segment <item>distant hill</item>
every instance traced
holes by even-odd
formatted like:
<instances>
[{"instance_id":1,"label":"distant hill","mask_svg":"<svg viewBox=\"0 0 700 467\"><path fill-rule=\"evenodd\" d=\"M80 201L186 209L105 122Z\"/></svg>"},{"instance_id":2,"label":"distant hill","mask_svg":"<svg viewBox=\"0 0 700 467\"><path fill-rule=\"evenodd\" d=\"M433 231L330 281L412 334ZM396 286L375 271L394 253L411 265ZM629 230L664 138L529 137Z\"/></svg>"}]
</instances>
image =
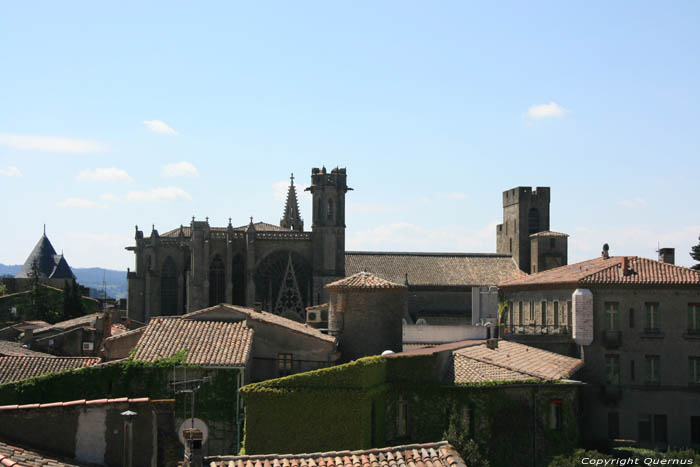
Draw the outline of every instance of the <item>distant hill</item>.
<instances>
[{"instance_id":1,"label":"distant hill","mask_svg":"<svg viewBox=\"0 0 700 467\"><path fill-rule=\"evenodd\" d=\"M103 290L103 276L106 283L107 296L118 299L127 297L127 290L126 271L114 270L99 268L72 268L78 283L91 289L91 297L101 297ZM8 265L0 264L0 276L14 276L20 269L22 265Z\"/></svg>"}]
</instances>

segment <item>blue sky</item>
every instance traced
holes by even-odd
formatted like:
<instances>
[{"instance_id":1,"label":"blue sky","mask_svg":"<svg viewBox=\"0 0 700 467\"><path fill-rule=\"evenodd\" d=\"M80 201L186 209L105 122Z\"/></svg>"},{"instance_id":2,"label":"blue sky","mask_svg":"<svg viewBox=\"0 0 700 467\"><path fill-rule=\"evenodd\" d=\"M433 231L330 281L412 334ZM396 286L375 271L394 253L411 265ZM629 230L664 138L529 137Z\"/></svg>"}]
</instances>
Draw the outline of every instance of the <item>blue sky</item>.
<instances>
[{"instance_id":1,"label":"blue sky","mask_svg":"<svg viewBox=\"0 0 700 467\"><path fill-rule=\"evenodd\" d=\"M71 266L133 267L133 255L123 249L132 243L135 223L148 234L153 223L161 233L207 215L213 225L246 224L249 217L277 224L290 171L301 187L308 183L312 166L346 166L352 191L348 196L346 249L495 252L495 226L502 218L501 192L518 185L552 187L551 229L569 233L570 263L598 255L605 241L613 253L654 257L657 245L676 247L677 264L692 265L688 252L700 234L700 130L700 2L607 2L364 2L137 2L13 2L5 5L0 20L0 198L2 202L2 264L22 263L41 234L43 223L56 249L64 251ZM302 212L310 229L309 195L300 193Z\"/></svg>"}]
</instances>

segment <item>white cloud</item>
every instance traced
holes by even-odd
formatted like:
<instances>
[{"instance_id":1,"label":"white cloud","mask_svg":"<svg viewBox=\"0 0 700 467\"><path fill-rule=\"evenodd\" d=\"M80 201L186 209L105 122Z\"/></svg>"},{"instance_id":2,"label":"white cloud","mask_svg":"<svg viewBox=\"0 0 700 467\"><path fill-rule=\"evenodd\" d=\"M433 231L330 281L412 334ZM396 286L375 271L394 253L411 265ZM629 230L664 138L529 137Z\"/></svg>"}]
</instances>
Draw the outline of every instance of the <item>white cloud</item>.
<instances>
[{"instance_id":1,"label":"white cloud","mask_svg":"<svg viewBox=\"0 0 700 467\"><path fill-rule=\"evenodd\" d=\"M150 131L155 133L176 135L178 134L175 130L162 120L147 120L142 122Z\"/></svg>"},{"instance_id":2,"label":"white cloud","mask_svg":"<svg viewBox=\"0 0 700 467\"><path fill-rule=\"evenodd\" d=\"M169 187L160 187L145 191L140 191L136 190L127 192L126 200L130 202L164 202L182 200L192 200L191 196L185 191L178 187L171 186Z\"/></svg>"},{"instance_id":3,"label":"white cloud","mask_svg":"<svg viewBox=\"0 0 700 467\"><path fill-rule=\"evenodd\" d=\"M618 200L616 203L622 207L631 208L636 208L643 207L647 204L645 199L640 197L633 197L635 198Z\"/></svg>"},{"instance_id":4,"label":"white cloud","mask_svg":"<svg viewBox=\"0 0 700 467\"><path fill-rule=\"evenodd\" d=\"M107 147L99 142L87 140L68 138L63 138L40 136L24 135L0 133L0 145L8 146L14 149L26 151L41 151L61 153L65 153L84 154L104 151Z\"/></svg>"},{"instance_id":5,"label":"white cloud","mask_svg":"<svg viewBox=\"0 0 700 467\"><path fill-rule=\"evenodd\" d=\"M79 198L68 198L63 201L58 203L58 206L68 208L91 208L100 207L99 203L90 200Z\"/></svg>"},{"instance_id":6,"label":"white cloud","mask_svg":"<svg viewBox=\"0 0 700 467\"><path fill-rule=\"evenodd\" d=\"M290 180L282 181L275 182L272 186L274 199L279 200L286 200L287 195L290 183ZM303 185L299 185L295 183L295 186L298 200L301 204L302 195L307 187Z\"/></svg>"},{"instance_id":7,"label":"white cloud","mask_svg":"<svg viewBox=\"0 0 700 467\"><path fill-rule=\"evenodd\" d=\"M15 166L8 166L6 169L0 168L0 176L5 176L10 177L21 178L22 174L19 169Z\"/></svg>"},{"instance_id":8,"label":"white cloud","mask_svg":"<svg viewBox=\"0 0 700 467\"><path fill-rule=\"evenodd\" d=\"M548 104L534 105L529 108L527 112L527 116L531 119L535 120L539 119L548 118L556 118L563 117L568 111L553 101Z\"/></svg>"},{"instance_id":9,"label":"white cloud","mask_svg":"<svg viewBox=\"0 0 700 467\"><path fill-rule=\"evenodd\" d=\"M133 182L133 178L124 170L113 167L111 168L106 168L86 169L80 172L76 177L77 180L95 182L122 182L129 183Z\"/></svg>"},{"instance_id":10,"label":"white cloud","mask_svg":"<svg viewBox=\"0 0 700 467\"><path fill-rule=\"evenodd\" d=\"M178 177L199 178L199 174L198 170L194 165L190 163L185 161L164 165L160 173L165 177L173 178Z\"/></svg>"},{"instance_id":11,"label":"white cloud","mask_svg":"<svg viewBox=\"0 0 700 467\"><path fill-rule=\"evenodd\" d=\"M121 201L119 197L111 193L105 193L100 195L100 199L104 201L112 202L116 202Z\"/></svg>"}]
</instances>

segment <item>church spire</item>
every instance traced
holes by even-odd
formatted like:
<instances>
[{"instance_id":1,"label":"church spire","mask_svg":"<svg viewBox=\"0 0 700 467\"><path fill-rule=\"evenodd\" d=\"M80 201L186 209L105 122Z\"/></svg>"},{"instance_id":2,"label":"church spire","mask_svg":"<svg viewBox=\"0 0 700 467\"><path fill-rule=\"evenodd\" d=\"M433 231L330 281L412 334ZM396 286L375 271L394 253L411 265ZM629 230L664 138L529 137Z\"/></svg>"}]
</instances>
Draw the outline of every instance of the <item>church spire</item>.
<instances>
[{"instance_id":1,"label":"church spire","mask_svg":"<svg viewBox=\"0 0 700 467\"><path fill-rule=\"evenodd\" d=\"M280 227L287 229L298 231L303 231L303 221L299 214L299 209L295 186L294 185L294 177L292 172L290 179L290 183L285 204L284 214L280 222Z\"/></svg>"}]
</instances>

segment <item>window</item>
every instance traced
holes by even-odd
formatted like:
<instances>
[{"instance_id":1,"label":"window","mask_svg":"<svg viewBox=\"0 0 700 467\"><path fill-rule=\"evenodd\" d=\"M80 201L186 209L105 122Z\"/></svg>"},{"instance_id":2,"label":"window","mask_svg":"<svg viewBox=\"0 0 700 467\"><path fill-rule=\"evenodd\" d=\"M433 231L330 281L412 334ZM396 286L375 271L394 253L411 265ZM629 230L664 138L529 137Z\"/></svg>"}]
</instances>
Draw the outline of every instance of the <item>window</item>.
<instances>
[{"instance_id":1,"label":"window","mask_svg":"<svg viewBox=\"0 0 700 467\"><path fill-rule=\"evenodd\" d=\"M630 380L633 381L635 380L635 364L634 360L630 360Z\"/></svg>"},{"instance_id":2,"label":"window","mask_svg":"<svg viewBox=\"0 0 700 467\"><path fill-rule=\"evenodd\" d=\"M605 308L604 329L607 331L619 331L619 304L616 302L605 302Z\"/></svg>"},{"instance_id":3,"label":"window","mask_svg":"<svg viewBox=\"0 0 700 467\"><path fill-rule=\"evenodd\" d=\"M219 255L216 255L210 265L209 272L209 306L214 306L218 304L226 302L226 294L225 267L224 263Z\"/></svg>"},{"instance_id":4,"label":"window","mask_svg":"<svg viewBox=\"0 0 700 467\"><path fill-rule=\"evenodd\" d=\"M572 326L572 301L568 300L566 303L567 323L567 325L570 329Z\"/></svg>"},{"instance_id":5,"label":"window","mask_svg":"<svg viewBox=\"0 0 700 467\"><path fill-rule=\"evenodd\" d=\"M563 424L562 405L562 400L550 400L549 426L553 430L560 430Z\"/></svg>"},{"instance_id":6,"label":"window","mask_svg":"<svg viewBox=\"0 0 700 467\"><path fill-rule=\"evenodd\" d=\"M532 322L534 322L535 318L535 303L534 301L530 301L529 306L529 320Z\"/></svg>"},{"instance_id":7,"label":"window","mask_svg":"<svg viewBox=\"0 0 700 467\"><path fill-rule=\"evenodd\" d=\"M693 385L700 384L700 357L689 357L689 383Z\"/></svg>"},{"instance_id":8,"label":"window","mask_svg":"<svg viewBox=\"0 0 700 467\"><path fill-rule=\"evenodd\" d=\"M640 414L638 420L638 441L642 443L652 444L667 443L668 439L667 434L667 414L657 414L653 415L649 414Z\"/></svg>"},{"instance_id":9,"label":"window","mask_svg":"<svg viewBox=\"0 0 700 467\"><path fill-rule=\"evenodd\" d=\"M608 412L608 438L612 440L620 438L619 427L619 412Z\"/></svg>"},{"instance_id":10,"label":"window","mask_svg":"<svg viewBox=\"0 0 700 467\"><path fill-rule=\"evenodd\" d=\"M173 258L168 256L164 262L161 272L161 315L174 315L178 314L177 304L178 298L178 276L176 267Z\"/></svg>"},{"instance_id":11,"label":"window","mask_svg":"<svg viewBox=\"0 0 700 467\"><path fill-rule=\"evenodd\" d=\"M524 308L523 307L523 302L521 301L519 302L518 303L518 321L519 325L523 325L524 318L523 315Z\"/></svg>"},{"instance_id":12,"label":"window","mask_svg":"<svg viewBox=\"0 0 700 467\"><path fill-rule=\"evenodd\" d=\"M611 385L620 385L620 364L619 355L612 354L605 356L606 370L606 384Z\"/></svg>"},{"instance_id":13,"label":"window","mask_svg":"<svg viewBox=\"0 0 700 467\"><path fill-rule=\"evenodd\" d=\"M646 384L660 384L660 356L654 355L646 355Z\"/></svg>"},{"instance_id":14,"label":"window","mask_svg":"<svg viewBox=\"0 0 700 467\"><path fill-rule=\"evenodd\" d=\"M333 218L333 201L332 199L328 199L327 204L327 218L328 220L332 220Z\"/></svg>"},{"instance_id":15,"label":"window","mask_svg":"<svg viewBox=\"0 0 700 467\"><path fill-rule=\"evenodd\" d=\"M512 253L513 249L513 239L511 238L509 238L509 252Z\"/></svg>"},{"instance_id":16,"label":"window","mask_svg":"<svg viewBox=\"0 0 700 467\"><path fill-rule=\"evenodd\" d=\"M629 311L629 328L634 328L634 321L635 315L634 317L635 312L634 308L630 308Z\"/></svg>"},{"instance_id":17,"label":"window","mask_svg":"<svg viewBox=\"0 0 700 467\"><path fill-rule=\"evenodd\" d=\"M287 353L279 353L278 356L278 376L284 376L292 374L293 370L293 354Z\"/></svg>"},{"instance_id":18,"label":"window","mask_svg":"<svg viewBox=\"0 0 700 467\"><path fill-rule=\"evenodd\" d=\"M542 300L541 305L541 322L542 326L547 325L547 302Z\"/></svg>"},{"instance_id":19,"label":"window","mask_svg":"<svg viewBox=\"0 0 700 467\"><path fill-rule=\"evenodd\" d=\"M408 432L408 404L406 400L400 397L397 403L396 433L397 437L402 437L407 436Z\"/></svg>"},{"instance_id":20,"label":"window","mask_svg":"<svg viewBox=\"0 0 700 467\"><path fill-rule=\"evenodd\" d=\"M690 419L691 443L694 444L700 444L700 416L691 416Z\"/></svg>"},{"instance_id":21,"label":"window","mask_svg":"<svg viewBox=\"0 0 700 467\"><path fill-rule=\"evenodd\" d=\"M461 407L460 416L461 420L461 428L462 432L471 437L473 436L474 426L474 406L471 404L467 404Z\"/></svg>"},{"instance_id":22,"label":"window","mask_svg":"<svg viewBox=\"0 0 700 467\"><path fill-rule=\"evenodd\" d=\"M667 428L667 416L664 414L655 414L654 417L654 443L668 443Z\"/></svg>"},{"instance_id":23,"label":"window","mask_svg":"<svg viewBox=\"0 0 700 467\"><path fill-rule=\"evenodd\" d=\"M508 324L513 325L514 323L514 310L513 306L514 306L513 302L509 302L508 305Z\"/></svg>"},{"instance_id":24,"label":"window","mask_svg":"<svg viewBox=\"0 0 700 467\"><path fill-rule=\"evenodd\" d=\"M553 305L553 322L554 326L559 326L559 312L560 314L559 307L559 302L554 300Z\"/></svg>"},{"instance_id":25,"label":"window","mask_svg":"<svg viewBox=\"0 0 700 467\"><path fill-rule=\"evenodd\" d=\"M700 334L700 304L696 303L689 303L688 306L688 334Z\"/></svg>"},{"instance_id":26,"label":"window","mask_svg":"<svg viewBox=\"0 0 700 467\"><path fill-rule=\"evenodd\" d=\"M658 303L652 302L648 302L645 304L646 312L646 325L645 332L652 333L658 333L660 328L659 323L660 318L659 314Z\"/></svg>"}]
</instances>

